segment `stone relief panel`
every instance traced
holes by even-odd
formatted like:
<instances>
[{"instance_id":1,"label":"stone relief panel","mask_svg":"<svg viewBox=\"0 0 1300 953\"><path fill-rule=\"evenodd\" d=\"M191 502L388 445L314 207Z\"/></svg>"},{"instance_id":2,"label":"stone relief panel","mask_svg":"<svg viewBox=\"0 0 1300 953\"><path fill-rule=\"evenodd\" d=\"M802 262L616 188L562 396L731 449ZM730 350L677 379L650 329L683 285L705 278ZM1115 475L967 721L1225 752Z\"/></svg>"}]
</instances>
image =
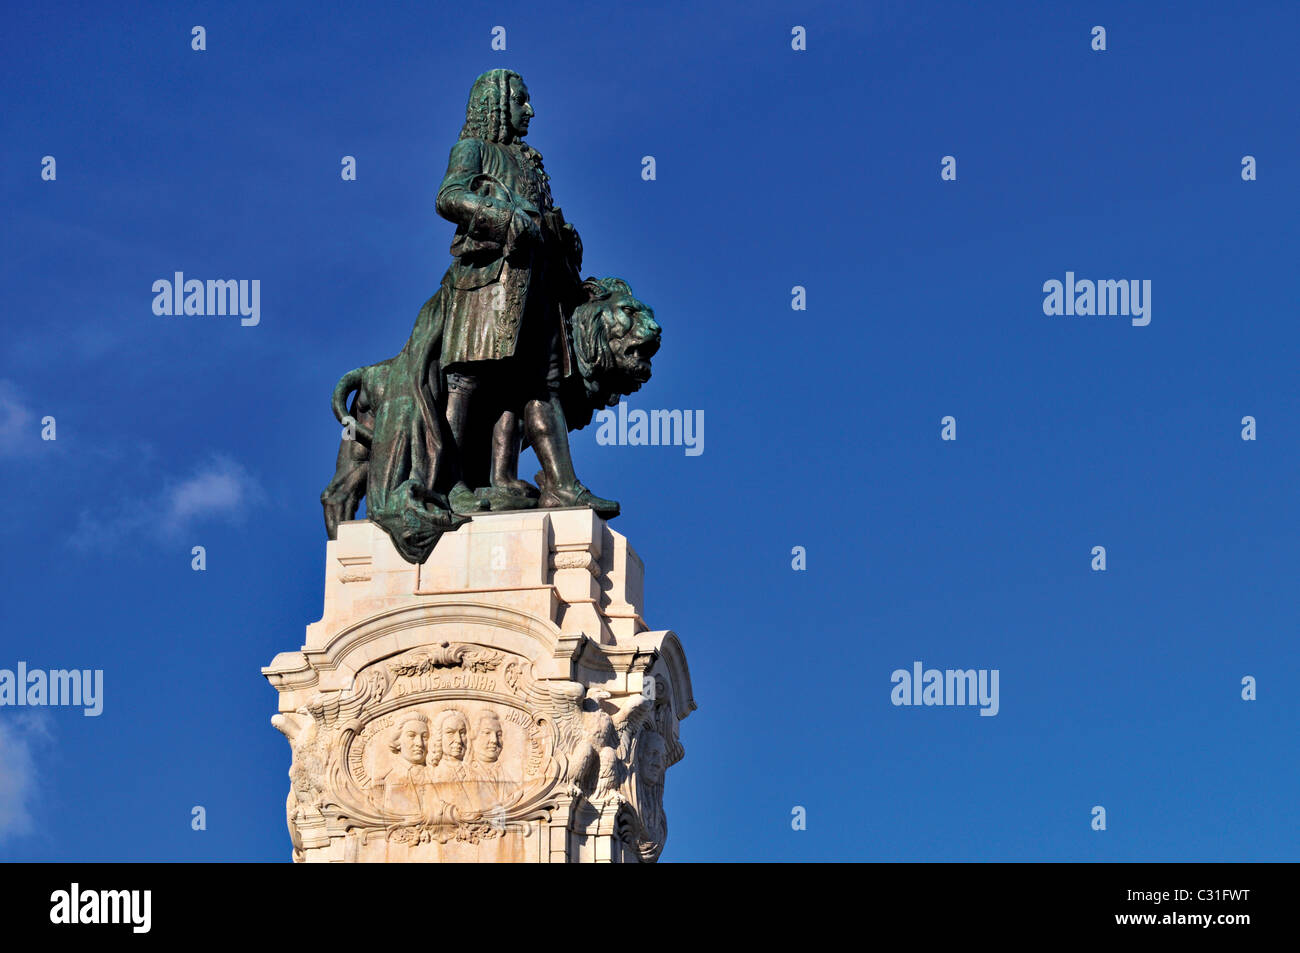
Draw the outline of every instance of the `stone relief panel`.
<instances>
[{"instance_id":1,"label":"stone relief panel","mask_svg":"<svg viewBox=\"0 0 1300 953\"><path fill-rule=\"evenodd\" d=\"M409 706L379 717L366 724L352 748L352 775L373 806L391 823L414 819L427 823L457 823L476 816L501 823L527 790L543 781L544 743L528 712L515 708L468 702L454 704Z\"/></svg>"},{"instance_id":2,"label":"stone relief panel","mask_svg":"<svg viewBox=\"0 0 1300 953\"><path fill-rule=\"evenodd\" d=\"M478 844L514 834L530 835L560 803L617 817L618 835L641 861L656 861L668 833L662 805L665 769L682 757L672 706L654 675L646 674L642 693L619 695L564 679L537 680L529 659L475 644L442 642L376 661L357 673L350 690L321 693L292 715L276 715L275 724L289 737L293 751L288 821L297 860L310 848L344 835L365 847L376 837L389 845Z\"/></svg>"}]
</instances>

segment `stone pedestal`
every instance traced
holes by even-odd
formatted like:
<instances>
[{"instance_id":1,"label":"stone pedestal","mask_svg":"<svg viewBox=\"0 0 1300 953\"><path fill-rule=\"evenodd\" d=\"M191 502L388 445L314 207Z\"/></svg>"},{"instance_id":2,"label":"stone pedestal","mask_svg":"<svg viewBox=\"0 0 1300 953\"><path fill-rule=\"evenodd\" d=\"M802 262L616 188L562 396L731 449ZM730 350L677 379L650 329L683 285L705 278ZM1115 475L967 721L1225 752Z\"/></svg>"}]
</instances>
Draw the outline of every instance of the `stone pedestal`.
<instances>
[{"instance_id":1,"label":"stone pedestal","mask_svg":"<svg viewBox=\"0 0 1300 953\"><path fill-rule=\"evenodd\" d=\"M327 546L324 616L307 628L303 649L279 654L262 672L279 692L279 710L272 723L288 737L292 750L287 816L294 860L341 862L654 862L668 831L661 801L666 769L683 757L677 723L695 708L686 659L672 631L649 631L642 617L643 566L626 539L587 508L487 513L442 538L427 562L417 567L403 561L384 532L367 521L345 522Z\"/></svg>"}]
</instances>

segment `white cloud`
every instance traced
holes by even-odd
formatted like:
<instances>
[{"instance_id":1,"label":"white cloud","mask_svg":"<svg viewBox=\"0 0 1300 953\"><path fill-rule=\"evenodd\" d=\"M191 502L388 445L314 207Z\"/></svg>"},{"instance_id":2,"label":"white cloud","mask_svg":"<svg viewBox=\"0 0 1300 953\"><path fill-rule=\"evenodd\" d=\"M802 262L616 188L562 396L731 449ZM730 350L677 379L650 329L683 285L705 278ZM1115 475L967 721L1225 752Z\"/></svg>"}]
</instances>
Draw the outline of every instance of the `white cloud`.
<instances>
[{"instance_id":1,"label":"white cloud","mask_svg":"<svg viewBox=\"0 0 1300 953\"><path fill-rule=\"evenodd\" d=\"M32 829L31 810L37 787L37 772L35 764L34 748L39 743L49 742L50 737L46 716L42 713L25 712L17 714L8 713L0 719L0 840L30 833Z\"/></svg>"},{"instance_id":2,"label":"white cloud","mask_svg":"<svg viewBox=\"0 0 1300 953\"><path fill-rule=\"evenodd\" d=\"M37 439L39 434L33 427L34 414L23 402L15 385L8 380L0 380L0 455L13 454L28 441Z\"/></svg>"},{"instance_id":3,"label":"white cloud","mask_svg":"<svg viewBox=\"0 0 1300 953\"><path fill-rule=\"evenodd\" d=\"M187 530L196 522L221 517L236 522L241 521L247 508L262 500L261 488L243 467L228 458L217 456L188 478L169 487L163 494L160 529L169 534L179 534Z\"/></svg>"},{"instance_id":4,"label":"white cloud","mask_svg":"<svg viewBox=\"0 0 1300 953\"><path fill-rule=\"evenodd\" d=\"M242 466L229 458L218 455L201 465L185 478L168 480L153 498L131 502L115 501L112 516L82 510L72 544L82 550L121 544L128 536L148 534L172 540L189 532L198 524L215 521L238 524L242 522L248 510L263 503L265 495L258 481Z\"/></svg>"}]
</instances>

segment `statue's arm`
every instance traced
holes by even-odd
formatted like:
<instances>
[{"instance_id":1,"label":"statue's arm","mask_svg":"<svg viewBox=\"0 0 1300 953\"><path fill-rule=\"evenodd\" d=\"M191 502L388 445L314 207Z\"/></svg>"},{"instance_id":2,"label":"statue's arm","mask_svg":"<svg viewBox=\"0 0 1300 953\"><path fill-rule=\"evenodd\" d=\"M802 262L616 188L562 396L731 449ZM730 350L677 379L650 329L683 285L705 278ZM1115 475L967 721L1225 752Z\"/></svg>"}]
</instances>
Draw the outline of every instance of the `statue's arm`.
<instances>
[{"instance_id":1,"label":"statue's arm","mask_svg":"<svg viewBox=\"0 0 1300 953\"><path fill-rule=\"evenodd\" d=\"M576 272L581 272L583 252L583 246L577 230L573 225L565 220L562 209L557 206L552 213L556 226L556 233L561 243L561 247Z\"/></svg>"},{"instance_id":2,"label":"statue's arm","mask_svg":"<svg viewBox=\"0 0 1300 953\"><path fill-rule=\"evenodd\" d=\"M481 146L477 140L467 139L458 142L452 149L447 170L437 196L436 209L440 216L464 228L469 237L477 241L493 242L506 247L512 246L521 230L527 230L528 216L511 202L489 195L478 194L473 188L474 180L483 174Z\"/></svg>"},{"instance_id":3,"label":"statue's arm","mask_svg":"<svg viewBox=\"0 0 1300 953\"><path fill-rule=\"evenodd\" d=\"M573 289L566 299L566 310L572 310L584 298L580 290L583 252L581 239L575 227L564 219L563 210L557 207L543 216L547 221L548 233L552 236L562 263L561 272L567 272Z\"/></svg>"}]
</instances>

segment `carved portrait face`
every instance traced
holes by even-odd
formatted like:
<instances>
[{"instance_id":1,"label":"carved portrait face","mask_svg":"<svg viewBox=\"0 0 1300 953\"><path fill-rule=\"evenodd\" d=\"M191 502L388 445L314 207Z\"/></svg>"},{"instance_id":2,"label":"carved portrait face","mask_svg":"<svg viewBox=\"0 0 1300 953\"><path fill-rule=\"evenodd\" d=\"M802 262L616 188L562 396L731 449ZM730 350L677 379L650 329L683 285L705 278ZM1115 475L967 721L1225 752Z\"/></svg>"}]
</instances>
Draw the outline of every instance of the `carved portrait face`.
<instances>
[{"instance_id":1,"label":"carved portrait face","mask_svg":"<svg viewBox=\"0 0 1300 953\"><path fill-rule=\"evenodd\" d=\"M440 720L441 745L443 753L454 760L462 761L466 752L468 737L468 728L465 718L458 712L450 712Z\"/></svg>"},{"instance_id":2,"label":"carved portrait face","mask_svg":"<svg viewBox=\"0 0 1300 953\"><path fill-rule=\"evenodd\" d=\"M531 104L528 88L522 80L512 78L510 82L507 115L511 131L517 139L522 139L527 133L531 119L535 114Z\"/></svg>"},{"instance_id":3,"label":"carved portrait face","mask_svg":"<svg viewBox=\"0 0 1300 953\"><path fill-rule=\"evenodd\" d=\"M419 712L413 713L408 712L386 736L385 740L389 750L410 764L425 765L430 734L428 718Z\"/></svg>"},{"instance_id":4,"label":"carved portrait face","mask_svg":"<svg viewBox=\"0 0 1300 953\"><path fill-rule=\"evenodd\" d=\"M638 756L640 774L643 780L650 784L662 784L666 768L666 745L662 736L653 731L647 731L642 737L641 749Z\"/></svg>"},{"instance_id":5,"label":"carved portrait face","mask_svg":"<svg viewBox=\"0 0 1300 953\"><path fill-rule=\"evenodd\" d=\"M398 729L397 744L402 758L412 764L421 765L425 763L429 733L429 729L425 720L411 719L402 724Z\"/></svg>"},{"instance_id":6,"label":"carved portrait face","mask_svg":"<svg viewBox=\"0 0 1300 953\"><path fill-rule=\"evenodd\" d=\"M475 753L478 760L488 763L496 762L501 754L502 746L502 730L499 718L495 713L488 711L482 714L479 719L474 743Z\"/></svg>"}]
</instances>

